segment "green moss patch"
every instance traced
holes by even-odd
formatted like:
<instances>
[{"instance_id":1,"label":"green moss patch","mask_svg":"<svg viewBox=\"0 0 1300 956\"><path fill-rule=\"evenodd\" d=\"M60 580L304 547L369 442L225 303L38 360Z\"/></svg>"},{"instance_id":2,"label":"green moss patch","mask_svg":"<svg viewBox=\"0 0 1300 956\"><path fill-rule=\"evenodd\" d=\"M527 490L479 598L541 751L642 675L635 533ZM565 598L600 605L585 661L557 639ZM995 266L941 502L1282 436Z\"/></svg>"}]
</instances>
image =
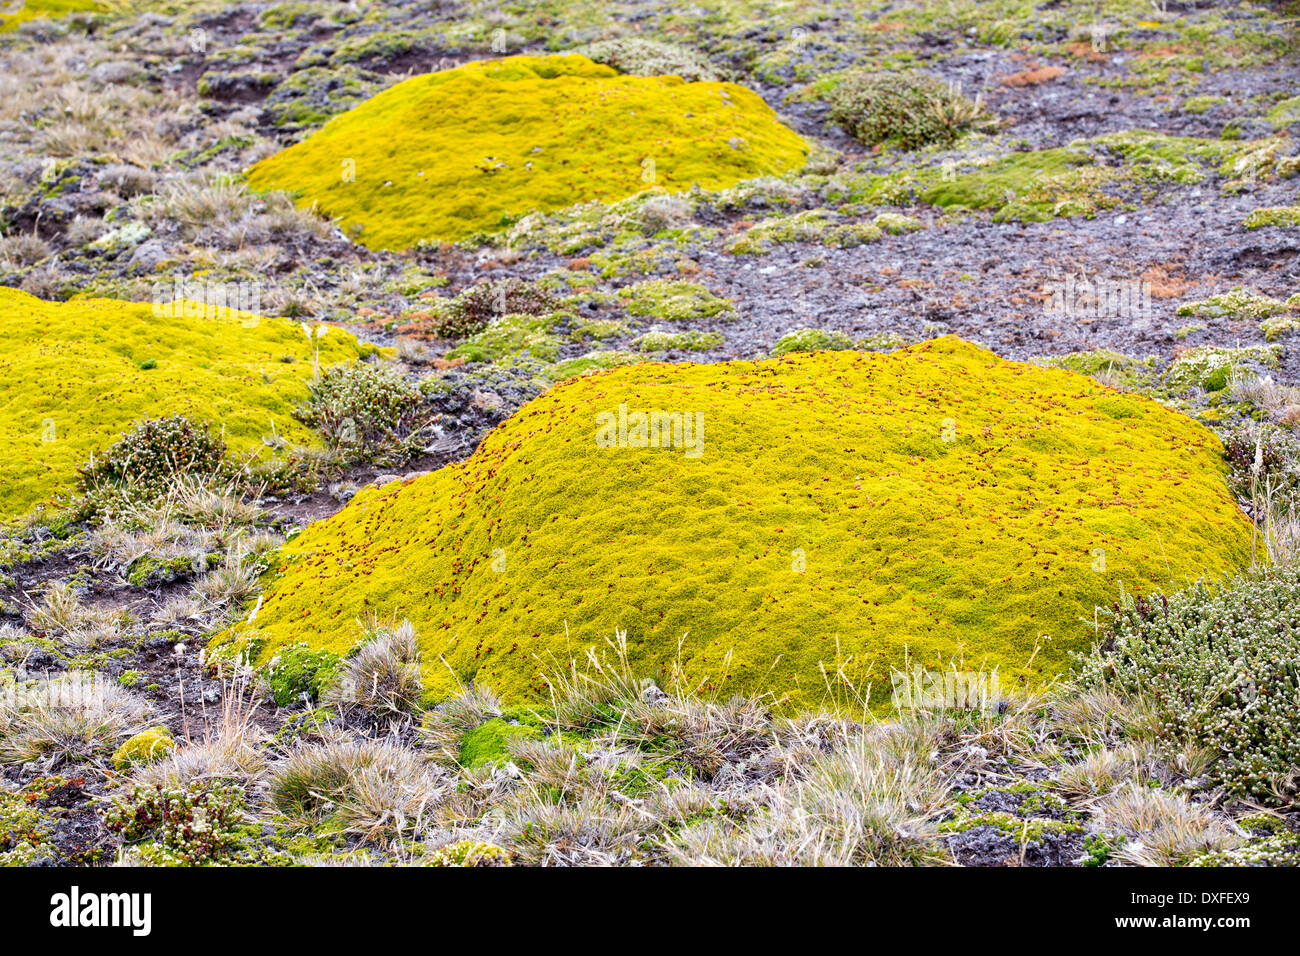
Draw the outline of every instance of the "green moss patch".
<instances>
[{"instance_id":1,"label":"green moss patch","mask_svg":"<svg viewBox=\"0 0 1300 956\"><path fill-rule=\"evenodd\" d=\"M1212 296L1204 300L1186 303L1177 307L1178 316L1189 316L1209 318L1244 318L1263 319L1286 313L1292 308L1287 302L1257 293L1244 287L1236 287L1228 292Z\"/></svg>"},{"instance_id":2,"label":"green moss patch","mask_svg":"<svg viewBox=\"0 0 1300 956\"><path fill-rule=\"evenodd\" d=\"M1279 362L1281 346L1250 346L1234 348L1203 346L1189 350L1178 357L1165 372L1165 384L1176 391L1199 388L1209 391L1219 391L1225 388L1233 378L1257 367L1275 368Z\"/></svg>"},{"instance_id":3,"label":"green moss patch","mask_svg":"<svg viewBox=\"0 0 1300 956\"><path fill-rule=\"evenodd\" d=\"M825 672L887 681L891 666L964 660L1002 667L1002 679L1041 680L1067 666L1069 651L1088 647L1094 606L1115 600L1120 582L1137 592L1248 562L1251 532L1226 485L1220 443L1206 428L1143 397L1121 395L1080 374L1006 361L952 337L889 353L823 352L755 362L630 366L569 381L528 404L486 437L473 457L418 479L362 492L341 512L308 528L285 547L253 630L231 632L227 640L263 640L264 656L298 640L341 653L351 644L356 616L370 612L411 618L423 648L427 685L436 696L474 680L521 704L545 691L545 678L625 630L631 666L664 684L678 658L690 678L727 691L766 690L805 704L826 694ZM639 413L694 415L693 442L650 444Z\"/></svg>"},{"instance_id":4,"label":"green moss patch","mask_svg":"<svg viewBox=\"0 0 1300 956\"><path fill-rule=\"evenodd\" d=\"M734 310L734 303L730 300L716 296L704 286L694 282L662 279L652 279L621 289L618 294L625 302L627 310L631 315L678 322L697 321L721 316L728 317Z\"/></svg>"},{"instance_id":5,"label":"green moss patch","mask_svg":"<svg viewBox=\"0 0 1300 956\"><path fill-rule=\"evenodd\" d=\"M506 758L509 752L508 745L511 740L523 738L534 738L538 736L538 728L525 724L512 723L503 718L494 718L463 734L458 760L463 766L473 769Z\"/></svg>"},{"instance_id":6,"label":"green moss patch","mask_svg":"<svg viewBox=\"0 0 1300 956\"><path fill-rule=\"evenodd\" d=\"M310 344L297 323L234 312L209 318L202 307L155 310L149 305L101 299L51 303L13 289L0 289L0 457L4 462L4 481L0 483L0 517L17 515L73 485L78 467L112 444L137 421L181 413L196 421L218 423L232 452L264 450L262 438L274 432L290 442L312 443L313 433L293 418L293 410L305 396L312 369ZM334 363L358 357L365 350L350 334L336 331L319 340L321 362Z\"/></svg>"},{"instance_id":7,"label":"green moss patch","mask_svg":"<svg viewBox=\"0 0 1300 956\"><path fill-rule=\"evenodd\" d=\"M672 191L724 187L748 178L798 169L808 148L756 94L730 83L685 81L675 76L623 76L580 55L539 57L521 56L481 62L408 79L331 121L311 137L255 165L248 177L255 190L282 189L295 193L302 205L315 204L371 249L405 249L422 240L456 240L501 230L526 213L564 208L580 202L618 200L657 185Z\"/></svg>"},{"instance_id":8,"label":"green moss patch","mask_svg":"<svg viewBox=\"0 0 1300 956\"><path fill-rule=\"evenodd\" d=\"M878 240L886 233L899 234L921 228L920 222L914 218L894 213L881 213L869 222L841 222L835 214L825 209L813 209L785 216L772 217L753 226L728 243L727 251L733 254L761 254L770 250L773 245L794 242L814 242L837 248L857 246Z\"/></svg>"},{"instance_id":9,"label":"green moss patch","mask_svg":"<svg viewBox=\"0 0 1300 956\"><path fill-rule=\"evenodd\" d=\"M1300 227L1300 204L1292 206L1262 207L1252 211L1243 222L1244 227L1250 230L1269 227L1284 228L1295 228Z\"/></svg>"}]
</instances>

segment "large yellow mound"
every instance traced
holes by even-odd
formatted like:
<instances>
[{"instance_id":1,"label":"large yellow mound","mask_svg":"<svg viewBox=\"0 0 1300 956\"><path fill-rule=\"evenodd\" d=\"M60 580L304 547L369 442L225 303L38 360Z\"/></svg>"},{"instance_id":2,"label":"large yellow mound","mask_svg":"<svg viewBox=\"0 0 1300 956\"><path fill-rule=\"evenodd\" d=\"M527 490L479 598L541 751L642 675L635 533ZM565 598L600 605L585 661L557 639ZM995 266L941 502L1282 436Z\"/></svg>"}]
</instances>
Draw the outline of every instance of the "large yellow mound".
<instances>
[{"instance_id":1,"label":"large yellow mound","mask_svg":"<svg viewBox=\"0 0 1300 956\"><path fill-rule=\"evenodd\" d=\"M1069 650L1087 647L1094 605L1115 599L1120 583L1140 591L1241 565L1249 558L1250 530L1226 486L1219 442L1206 428L1145 398L1121 395L1082 375L1007 361L952 337L888 354L824 352L758 362L630 366L557 385L492 432L469 460L413 481L372 490L290 542L256 620L265 655L295 640L342 652L357 638L356 620L370 613L408 617L419 627L428 678L438 692L475 680L516 701L542 690L541 676L626 628L634 667L663 679L679 651L688 675L736 690L767 690L809 704L824 694L823 666L880 680L874 702L887 701L891 666L942 664L963 656L967 667L1001 665L1003 686L1015 675L1033 681L1064 669ZM703 416L701 447L619 447L620 405L627 408L629 445L637 436L635 412L665 411Z\"/></svg>"},{"instance_id":2,"label":"large yellow mound","mask_svg":"<svg viewBox=\"0 0 1300 956\"><path fill-rule=\"evenodd\" d=\"M508 57L408 79L333 120L311 137L255 165L249 172L249 184L257 190L282 189L296 193L301 204L318 206L372 249L405 249L420 240L458 240L474 233L498 230L529 211L552 210L591 200L615 201L656 185L676 192L694 184L717 189L751 177L794 169L802 164L807 147L756 94L734 84L714 82L685 83L680 77L624 77L579 55Z\"/></svg>"},{"instance_id":3,"label":"large yellow mound","mask_svg":"<svg viewBox=\"0 0 1300 956\"><path fill-rule=\"evenodd\" d=\"M157 310L149 304L100 299L49 303L17 290L0 287L0 516L12 517L74 484L78 466L119 438L137 420L180 414L219 425L233 451L263 448L261 438L274 432L291 442L310 442L313 434L292 418L292 411L307 395L306 381L312 374L309 343L298 323L206 308L202 303L182 303ZM321 341L321 361L326 364L358 357L364 350L352 335L333 329Z\"/></svg>"}]
</instances>

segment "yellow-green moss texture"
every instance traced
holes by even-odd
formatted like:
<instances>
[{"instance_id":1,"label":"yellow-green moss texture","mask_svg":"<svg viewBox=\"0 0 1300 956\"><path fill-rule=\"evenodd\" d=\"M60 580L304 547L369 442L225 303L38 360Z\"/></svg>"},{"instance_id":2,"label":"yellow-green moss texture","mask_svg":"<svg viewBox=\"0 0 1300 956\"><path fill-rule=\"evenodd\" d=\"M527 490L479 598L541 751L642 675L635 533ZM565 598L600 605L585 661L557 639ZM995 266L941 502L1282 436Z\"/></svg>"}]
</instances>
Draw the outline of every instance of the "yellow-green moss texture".
<instances>
[{"instance_id":1,"label":"yellow-green moss texture","mask_svg":"<svg viewBox=\"0 0 1300 956\"><path fill-rule=\"evenodd\" d=\"M1087 648L1094 606L1115 599L1119 584L1140 592L1247 562L1251 532L1226 486L1219 442L1206 428L1147 399L1117 393L1080 374L1011 362L950 336L889 354L821 352L758 362L628 366L557 385L489 434L471 459L409 482L371 490L290 542L256 621L268 650L303 639L342 652L356 639L356 618L370 612L408 617L416 624L435 692L473 679L516 701L544 690L541 678L625 628L635 669L664 680L679 650L688 677L737 691L769 691L807 705L824 696L823 667L877 680L873 705L887 703L891 666L943 664L962 657L967 667L1001 665L1003 686L1021 676L1035 683L1066 668L1069 651ZM599 447L596 416L622 404L632 411L682 411L704 416L702 454L693 459L677 448Z\"/></svg>"},{"instance_id":2,"label":"yellow-green moss texture","mask_svg":"<svg viewBox=\"0 0 1300 956\"><path fill-rule=\"evenodd\" d=\"M309 343L298 323L233 312L207 318L200 304L197 317L186 317L186 305L168 306L159 317L152 305L103 299L46 302L18 290L0 290L0 518L14 516L74 484L78 467L122 436L135 421L180 413L223 429L227 444L235 453L264 448L262 437L274 433L294 444L313 441L312 432L292 418L293 409L305 398L312 367ZM357 357L364 350L351 335L335 329L320 340L322 365Z\"/></svg>"},{"instance_id":3,"label":"yellow-green moss texture","mask_svg":"<svg viewBox=\"0 0 1300 956\"><path fill-rule=\"evenodd\" d=\"M175 750L175 740L166 727L155 726L133 736L123 743L113 754L112 762L115 769L121 772L128 771L134 767L152 762L165 756Z\"/></svg>"},{"instance_id":4,"label":"yellow-green moss texture","mask_svg":"<svg viewBox=\"0 0 1300 956\"><path fill-rule=\"evenodd\" d=\"M677 76L627 77L578 55L509 57L410 78L335 119L309 138L253 166L248 175L253 189L285 189L334 218L372 249L404 249L421 240L458 240L475 233L495 231L526 212L552 210L591 200L615 201L656 185L674 192L695 184L718 189L748 178L799 168L807 147L755 93L733 84L716 82L687 83Z\"/></svg>"}]
</instances>

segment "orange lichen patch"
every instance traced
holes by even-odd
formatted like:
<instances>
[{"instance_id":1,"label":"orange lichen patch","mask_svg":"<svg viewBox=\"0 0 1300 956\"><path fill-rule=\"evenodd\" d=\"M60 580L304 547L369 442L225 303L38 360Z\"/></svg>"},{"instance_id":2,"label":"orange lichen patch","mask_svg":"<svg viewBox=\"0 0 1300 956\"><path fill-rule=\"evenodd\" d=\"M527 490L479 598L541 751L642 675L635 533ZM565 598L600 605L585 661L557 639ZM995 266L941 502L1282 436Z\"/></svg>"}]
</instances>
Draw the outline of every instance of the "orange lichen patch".
<instances>
[{"instance_id":1,"label":"orange lichen patch","mask_svg":"<svg viewBox=\"0 0 1300 956\"><path fill-rule=\"evenodd\" d=\"M1109 56L1103 52L1099 51L1089 42L1083 41L1065 45L1067 51L1072 57L1093 63L1109 63Z\"/></svg>"},{"instance_id":2,"label":"orange lichen patch","mask_svg":"<svg viewBox=\"0 0 1300 956\"><path fill-rule=\"evenodd\" d=\"M1022 87L1039 85L1050 81L1062 75L1066 72L1065 68L1057 66L1051 66L1017 72L1003 77L999 81L1001 85L1009 87Z\"/></svg>"},{"instance_id":3,"label":"orange lichen patch","mask_svg":"<svg viewBox=\"0 0 1300 956\"><path fill-rule=\"evenodd\" d=\"M1175 44L1171 44L1148 48L1139 53L1139 59L1165 59L1180 56L1188 52L1184 46Z\"/></svg>"},{"instance_id":4,"label":"orange lichen patch","mask_svg":"<svg viewBox=\"0 0 1300 956\"><path fill-rule=\"evenodd\" d=\"M1141 273L1141 279L1149 284L1151 298L1162 299L1181 298L1192 283L1189 277L1185 273L1173 266L1155 265L1148 268Z\"/></svg>"}]
</instances>

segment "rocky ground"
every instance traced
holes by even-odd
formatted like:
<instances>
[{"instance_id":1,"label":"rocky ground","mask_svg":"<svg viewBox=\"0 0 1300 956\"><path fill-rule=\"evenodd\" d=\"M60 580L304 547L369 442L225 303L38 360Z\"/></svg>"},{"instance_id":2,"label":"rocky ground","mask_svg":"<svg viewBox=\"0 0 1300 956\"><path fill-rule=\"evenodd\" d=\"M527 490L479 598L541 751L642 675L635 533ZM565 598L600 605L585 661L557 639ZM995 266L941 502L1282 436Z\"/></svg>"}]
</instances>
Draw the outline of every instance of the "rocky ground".
<instances>
[{"instance_id":1,"label":"rocky ground","mask_svg":"<svg viewBox=\"0 0 1300 956\"><path fill-rule=\"evenodd\" d=\"M1060 363L1157 396L1229 433L1245 421L1300 422L1300 361L1291 327L1264 321L1300 311L1300 225L1247 225L1256 210L1300 207L1300 6L1283 3L813 3L775 9L738 0L689 11L668 3L496 5L400 0L387 3L153 3L109 13L34 20L0 36L0 282L50 299L95 294L149 302L159 280L256 281L265 313L338 324L396 351L404 375L427 381L434 426L424 451L393 465L337 463L313 489L262 497L239 517L214 506L180 521L181 552L204 561L141 579L107 530L75 522L11 527L0 546L0 653L8 666L47 676L92 672L142 698L153 723L209 751L207 770L250 793L221 862L436 862L447 847L506 846L517 863L952 862L967 865L1089 865L1143 862L1296 862L1295 814L1256 817L1198 781L1198 765L1123 739L1127 703L1103 699L1086 715L1051 697L1015 705L1013 719L929 719L884 731L826 717L791 722L761 706L666 699L657 688L571 689L574 717L523 715L488 700L428 715L391 701L272 702L261 680L207 659L204 638L253 604L264 551L294 529L338 510L358 487L387 475L419 473L468 456L484 433L529 398L573 371L636 360L711 361L768 357L791 332L817 330L819 343L885 349L951 332L1012 358ZM238 183L239 172L404 76L503 54L555 51L626 31L695 47L820 148L803 173L719 192L526 218L500 236L397 253L371 252L282 197L253 196ZM28 864L105 864L120 857L124 837L105 823L104 800L122 796L126 771L100 753L59 755L5 755L0 803L0 855ZM978 98L1000 121L996 129L925 149L870 148L831 122L819 84L828 73L860 65L921 68ZM340 747L359 738L432 760L424 790L395 797L439 805L435 822L371 824L349 796L291 813L275 789L291 746ZM852 790L873 773L899 780L924 775L891 825L916 829L918 840L849 861L784 857L799 835L735 837L754 809ZM490 349L439 335L438 307L479 284L514 278L563 302L564 316L522 344ZM1122 754L1123 776L1199 797L1182 822L1194 836L1164 843L1130 823L1138 814L1060 772L1087 763L1091 744ZM1088 298L1055 310L1051 294L1070 276L1126 283L1149 296L1149 310L1112 313ZM666 321L653 280L699 284L726 307ZM1034 163L1056 148L1075 149L1105 178L1066 177L1042 194ZM750 228L823 209L802 232L736 251ZM841 244L833 228L872 222L883 213L909 219L871 242ZM885 764L852 753L861 733L907 736ZM1189 379L1180 361L1204 347L1231 351ZM941 184L970 185L979 203L926 201ZM1254 296L1220 310L1194 305L1238 288ZM467 760L470 735L493 737L489 761ZM634 716L631 730L597 715L607 704ZM204 775L181 768L163 783L183 788ZM987 169L1008 169L993 186L974 188ZM408 758L386 753L390 785ZM1137 154L1121 136L1150 130ZM699 332L694 342L643 336ZM487 824L494 800L511 808ZM1220 366L1232 382L1206 384Z\"/></svg>"}]
</instances>

